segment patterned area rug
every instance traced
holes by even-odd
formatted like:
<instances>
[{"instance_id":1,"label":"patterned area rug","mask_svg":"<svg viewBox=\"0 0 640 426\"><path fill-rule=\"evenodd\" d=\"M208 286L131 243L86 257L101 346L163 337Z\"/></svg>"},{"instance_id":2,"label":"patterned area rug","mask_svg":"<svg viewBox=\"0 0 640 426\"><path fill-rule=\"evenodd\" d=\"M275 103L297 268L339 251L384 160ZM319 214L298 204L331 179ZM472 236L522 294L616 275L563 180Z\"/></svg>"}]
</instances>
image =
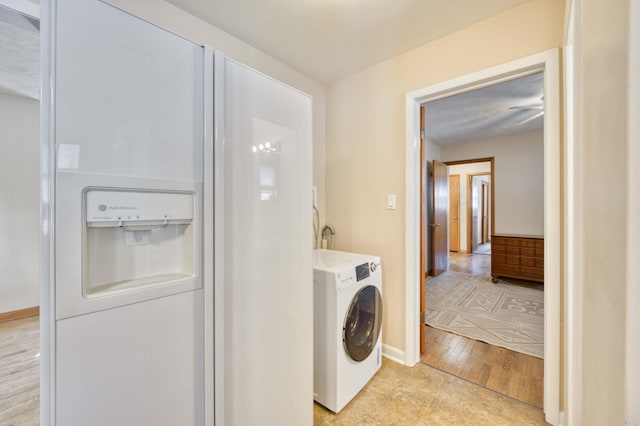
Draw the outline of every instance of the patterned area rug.
<instances>
[{"instance_id":1,"label":"patterned area rug","mask_svg":"<svg viewBox=\"0 0 640 426\"><path fill-rule=\"evenodd\" d=\"M446 271L437 277L427 281L426 314L426 324L439 329L540 358L544 356L544 299L543 290L515 284L508 284L501 281L494 285L489 277L478 276L452 271Z\"/></svg>"}]
</instances>

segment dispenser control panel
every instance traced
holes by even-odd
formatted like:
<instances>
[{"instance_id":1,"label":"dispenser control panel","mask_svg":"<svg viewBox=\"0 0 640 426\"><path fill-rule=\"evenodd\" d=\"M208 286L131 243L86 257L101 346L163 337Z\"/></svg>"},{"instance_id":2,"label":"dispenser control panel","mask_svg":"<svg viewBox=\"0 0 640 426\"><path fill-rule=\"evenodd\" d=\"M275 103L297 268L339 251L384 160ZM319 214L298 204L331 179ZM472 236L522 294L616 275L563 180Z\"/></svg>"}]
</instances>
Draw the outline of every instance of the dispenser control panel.
<instances>
[{"instance_id":1,"label":"dispenser control panel","mask_svg":"<svg viewBox=\"0 0 640 426\"><path fill-rule=\"evenodd\" d=\"M122 226L129 224L157 222L162 223L188 223L193 219L194 201L193 194L186 193L103 190L87 190L86 195L86 218L87 226Z\"/></svg>"}]
</instances>

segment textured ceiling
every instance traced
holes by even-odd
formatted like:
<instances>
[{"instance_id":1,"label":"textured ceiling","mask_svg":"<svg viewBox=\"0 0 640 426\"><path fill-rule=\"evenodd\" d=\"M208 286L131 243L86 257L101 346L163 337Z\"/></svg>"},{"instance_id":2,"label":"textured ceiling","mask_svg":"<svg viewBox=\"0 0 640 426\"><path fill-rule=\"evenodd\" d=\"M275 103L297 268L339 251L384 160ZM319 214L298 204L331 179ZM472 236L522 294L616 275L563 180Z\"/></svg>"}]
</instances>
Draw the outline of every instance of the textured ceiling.
<instances>
[{"instance_id":1,"label":"textured ceiling","mask_svg":"<svg viewBox=\"0 0 640 426\"><path fill-rule=\"evenodd\" d=\"M439 145L462 143L539 130L543 130L542 100L544 89L543 72L519 78L427 103L425 107L425 130L427 139Z\"/></svg>"},{"instance_id":2,"label":"textured ceiling","mask_svg":"<svg viewBox=\"0 0 640 426\"><path fill-rule=\"evenodd\" d=\"M37 26L38 22L11 12L0 6L0 92L19 96L23 96L39 100L40 90L40 40Z\"/></svg>"},{"instance_id":3,"label":"textured ceiling","mask_svg":"<svg viewBox=\"0 0 640 426\"><path fill-rule=\"evenodd\" d=\"M528 0L167 0L172 4L208 22L323 83L329 83L424 44L513 7Z\"/></svg>"},{"instance_id":4,"label":"textured ceiling","mask_svg":"<svg viewBox=\"0 0 640 426\"><path fill-rule=\"evenodd\" d=\"M451 0L445 2L438 0L325 0L321 2L317 0L170 0L175 4L261 49L271 55L321 81L329 82L490 16L524 1L520 0ZM529 77L433 102L427 105L427 136L439 144L464 142L471 137L481 139L540 129L543 121L541 117L523 124L517 124L536 112L529 110L510 110L509 106L522 105L538 102L542 93L542 81L539 77ZM0 13L0 92L39 99L39 34L30 20L17 21Z\"/></svg>"}]
</instances>

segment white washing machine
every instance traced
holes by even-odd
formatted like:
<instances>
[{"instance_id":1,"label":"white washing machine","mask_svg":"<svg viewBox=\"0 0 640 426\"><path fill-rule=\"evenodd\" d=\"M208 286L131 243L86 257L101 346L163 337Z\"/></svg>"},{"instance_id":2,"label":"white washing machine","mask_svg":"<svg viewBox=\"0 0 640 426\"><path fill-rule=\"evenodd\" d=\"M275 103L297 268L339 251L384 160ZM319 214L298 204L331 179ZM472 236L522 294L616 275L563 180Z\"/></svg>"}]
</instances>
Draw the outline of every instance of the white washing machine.
<instances>
[{"instance_id":1,"label":"white washing machine","mask_svg":"<svg viewBox=\"0 0 640 426\"><path fill-rule=\"evenodd\" d=\"M314 250L314 400L337 413L365 386L381 366L382 285L380 257L329 250Z\"/></svg>"}]
</instances>

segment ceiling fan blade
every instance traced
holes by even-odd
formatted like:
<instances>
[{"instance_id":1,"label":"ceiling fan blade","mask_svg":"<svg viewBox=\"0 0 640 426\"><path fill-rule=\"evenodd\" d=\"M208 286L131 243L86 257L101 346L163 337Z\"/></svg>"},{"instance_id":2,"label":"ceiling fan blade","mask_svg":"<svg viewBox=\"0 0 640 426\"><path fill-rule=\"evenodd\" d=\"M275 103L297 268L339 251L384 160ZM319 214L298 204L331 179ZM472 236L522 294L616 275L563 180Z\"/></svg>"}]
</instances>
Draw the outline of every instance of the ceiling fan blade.
<instances>
[{"instance_id":1,"label":"ceiling fan blade","mask_svg":"<svg viewBox=\"0 0 640 426\"><path fill-rule=\"evenodd\" d=\"M541 105L526 105L524 106L511 106L507 109L514 110L528 109L537 110L543 110L545 106Z\"/></svg>"},{"instance_id":2,"label":"ceiling fan blade","mask_svg":"<svg viewBox=\"0 0 640 426\"><path fill-rule=\"evenodd\" d=\"M544 115L544 110L542 110L535 114L520 122L515 125L518 126L519 126L535 119L543 115Z\"/></svg>"}]
</instances>

